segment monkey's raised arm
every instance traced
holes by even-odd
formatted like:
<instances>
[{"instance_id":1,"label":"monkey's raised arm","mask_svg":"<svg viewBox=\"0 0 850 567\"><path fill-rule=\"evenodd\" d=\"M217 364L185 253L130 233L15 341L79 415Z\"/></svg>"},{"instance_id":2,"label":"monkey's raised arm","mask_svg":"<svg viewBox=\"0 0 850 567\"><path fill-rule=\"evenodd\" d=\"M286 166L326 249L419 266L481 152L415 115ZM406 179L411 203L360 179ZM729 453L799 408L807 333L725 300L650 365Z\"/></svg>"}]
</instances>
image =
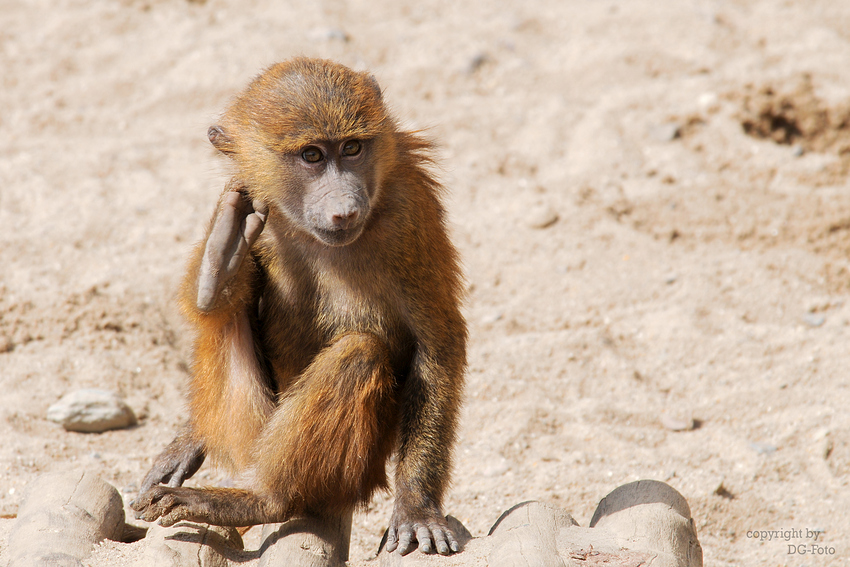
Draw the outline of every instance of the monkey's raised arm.
<instances>
[{"instance_id":1,"label":"monkey's raised arm","mask_svg":"<svg viewBox=\"0 0 850 567\"><path fill-rule=\"evenodd\" d=\"M205 240L195 251L181 292L183 308L189 317L203 323L198 325L200 330L199 345L216 343L222 335L222 322L244 307L249 298L244 296L249 292L252 275L242 268L251 247L263 229L268 209L259 201L250 202L245 193L245 186L232 180L222 193ZM171 487L179 487L198 470L206 458L207 449L190 424L186 425L156 460L142 482L140 496L145 495L153 486L164 483Z\"/></svg>"}]
</instances>

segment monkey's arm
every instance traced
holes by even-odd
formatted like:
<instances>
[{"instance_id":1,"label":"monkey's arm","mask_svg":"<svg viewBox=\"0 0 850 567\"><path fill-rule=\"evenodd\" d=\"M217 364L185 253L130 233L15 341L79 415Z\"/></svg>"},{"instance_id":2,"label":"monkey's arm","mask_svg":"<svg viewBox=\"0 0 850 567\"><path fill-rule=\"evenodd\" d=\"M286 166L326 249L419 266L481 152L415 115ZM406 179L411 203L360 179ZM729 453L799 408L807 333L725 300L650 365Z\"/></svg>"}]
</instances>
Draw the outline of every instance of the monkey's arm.
<instances>
[{"instance_id":1,"label":"monkey's arm","mask_svg":"<svg viewBox=\"0 0 850 567\"><path fill-rule=\"evenodd\" d=\"M205 242L197 248L183 287L181 301L185 312L200 330L201 343L217 345L223 321L230 319L237 309L243 308L245 291L251 286L251 270L242 270L243 276L237 277L251 246L256 240L263 228L267 210L263 204L258 202L250 203L245 193L246 188L239 182L231 181L225 188L215 213ZM138 502L158 484L165 483L170 487L179 487L199 469L206 457L207 448L191 424L186 426L158 457L142 482ZM204 351L206 365L218 366L218 359ZM196 373L205 366L196 364Z\"/></svg>"},{"instance_id":2,"label":"monkey's arm","mask_svg":"<svg viewBox=\"0 0 850 567\"><path fill-rule=\"evenodd\" d=\"M418 542L419 550L426 553L434 551L444 555L459 550L459 545L448 526L442 510L442 499L450 481L453 445L455 441L465 363L466 330L462 317L456 309L450 308L440 314L445 317L436 328L420 335L409 374L403 386L399 452L396 473L396 499L387 537L387 551L391 552L397 548L402 555L415 549L414 540Z\"/></svg>"},{"instance_id":3,"label":"monkey's arm","mask_svg":"<svg viewBox=\"0 0 850 567\"><path fill-rule=\"evenodd\" d=\"M226 188L207 238L197 275L197 293L194 305L202 312L209 312L215 308L229 284L238 273L253 244L263 230L268 212L268 208L258 200L251 201L245 192L246 188L236 181L231 181Z\"/></svg>"}]
</instances>

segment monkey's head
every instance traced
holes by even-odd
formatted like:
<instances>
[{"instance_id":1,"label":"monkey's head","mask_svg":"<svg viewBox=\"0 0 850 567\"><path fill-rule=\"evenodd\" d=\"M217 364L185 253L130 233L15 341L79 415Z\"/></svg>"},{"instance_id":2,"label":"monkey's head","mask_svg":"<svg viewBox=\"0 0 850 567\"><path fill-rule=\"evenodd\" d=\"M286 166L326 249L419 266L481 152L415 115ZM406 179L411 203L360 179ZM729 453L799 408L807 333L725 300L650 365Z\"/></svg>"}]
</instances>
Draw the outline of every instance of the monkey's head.
<instances>
[{"instance_id":1,"label":"monkey's head","mask_svg":"<svg viewBox=\"0 0 850 567\"><path fill-rule=\"evenodd\" d=\"M234 160L240 177L248 186L252 197L261 200L287 217L292 224L329 246L343 246L355 241L366 226L385 173L394 164L394 122L385 109L380 89L374 77L325 60L297 58L271 67L253 81L235 100L217 125L210 128L208 134L211 142L217 149Z\"/></svg>"}]
</instances>

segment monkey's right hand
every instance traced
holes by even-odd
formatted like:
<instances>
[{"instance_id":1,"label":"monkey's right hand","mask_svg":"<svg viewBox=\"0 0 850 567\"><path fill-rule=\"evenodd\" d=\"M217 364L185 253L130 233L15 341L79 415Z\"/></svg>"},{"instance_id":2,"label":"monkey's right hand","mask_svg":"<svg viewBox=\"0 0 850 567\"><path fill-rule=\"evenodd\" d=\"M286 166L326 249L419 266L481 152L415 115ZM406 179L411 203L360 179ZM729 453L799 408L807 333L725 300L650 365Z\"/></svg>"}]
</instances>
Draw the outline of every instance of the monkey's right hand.
<instances>
[{"instance_id":1,"label":"monkey's right hand","mask_svg":"<svg viewBox=\"0 0 850 567\"><path fill-rule=\"evenodd\" d=\"M207 313L213 309L224 287L237 273L252 246L263 230L268 213L268 207L256 199L252 201L247 195L245 186L232 180L228 191L224 194L214 220L212 229L207 239L198 279L198 293L196 303L198 309Z\"/></svg>"},{"instance_id":2,"label":"monkey's right hand","mask_svg":"<svg viewBox=\"0 0 850 567\"><path fill-rule=\"evenodd\" d=\"M141 497L154 486L162 483L172 487L180 487L184 481L192 477L204 462L206 456L203 444L193 439L185 429L176 437L156 459L152 467L143 480L139 493Z\"/></svg>"}]
</instances>

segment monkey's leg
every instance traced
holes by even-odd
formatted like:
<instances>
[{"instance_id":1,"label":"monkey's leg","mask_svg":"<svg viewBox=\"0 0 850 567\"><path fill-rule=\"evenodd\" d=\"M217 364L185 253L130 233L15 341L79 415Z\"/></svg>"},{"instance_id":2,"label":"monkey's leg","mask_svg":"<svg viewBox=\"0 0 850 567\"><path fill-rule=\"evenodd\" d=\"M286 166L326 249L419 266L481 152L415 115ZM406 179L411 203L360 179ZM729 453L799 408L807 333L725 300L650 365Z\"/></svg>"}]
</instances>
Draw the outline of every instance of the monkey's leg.
<instances>
[{"instance_id":1,"label":"monkey's leg","mask_svg":"<svg viewBox=\"0 0 850 567\"><path fill-rule=\"evenodd\" d=\"M150 521L162 516L162 525L170 525L184 519L220 525L250 525L283 521L294 514L306 511L321 514L339 514L369 499L375 489L386 486L385 463L393 448L396 416L395 383L386 346L375 336L363 333L353 333L342 337L321 352L281 400L255 445L253 473L257 490L174 488L158 485L139 499L137 508L141 518Z\"/></svg>"},{"instance_id":2,"label":"monkey's leg","mask_svg":"<svg viewBox=\"0 0 850 567\"><path fill-rule=\"evenodd\" d=\"M186 425L177 436L156 459L152 467L143 480L139 493L143 494L155 485L166 482L169 486L176 487L181 486L184 481L192 477L204 462L206 455L203 444L193 433L191 427Z\"/></svg>"}]
</instances>

